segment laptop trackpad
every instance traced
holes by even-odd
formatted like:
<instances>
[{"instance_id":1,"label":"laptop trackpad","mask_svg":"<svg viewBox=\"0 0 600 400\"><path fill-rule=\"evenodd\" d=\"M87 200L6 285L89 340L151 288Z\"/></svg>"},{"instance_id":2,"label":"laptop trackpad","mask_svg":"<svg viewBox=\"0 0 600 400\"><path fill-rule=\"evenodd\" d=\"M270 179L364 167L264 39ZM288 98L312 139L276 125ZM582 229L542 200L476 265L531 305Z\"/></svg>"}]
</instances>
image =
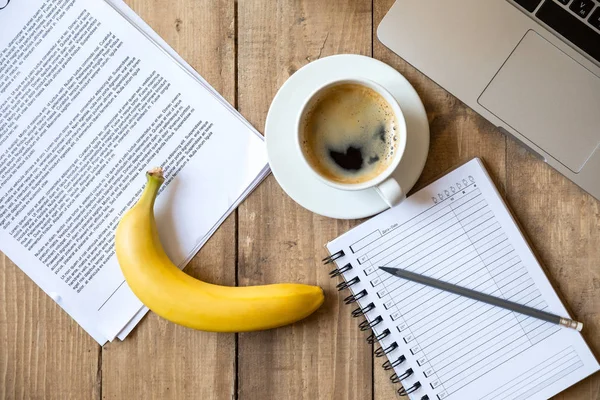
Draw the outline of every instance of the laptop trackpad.
<instances>
[{"instance_id":1,"label":"laptop trackpad","mask_svg":"<svg viewBox=\"0 0 600 400\"><path fill-rule=\"evenodd\" d=\"M533 31L529 31L479 98L479 103L507 124L574 172L579 172L600 143L600 79L580 64Z\"/></svg>"}]
</instances>

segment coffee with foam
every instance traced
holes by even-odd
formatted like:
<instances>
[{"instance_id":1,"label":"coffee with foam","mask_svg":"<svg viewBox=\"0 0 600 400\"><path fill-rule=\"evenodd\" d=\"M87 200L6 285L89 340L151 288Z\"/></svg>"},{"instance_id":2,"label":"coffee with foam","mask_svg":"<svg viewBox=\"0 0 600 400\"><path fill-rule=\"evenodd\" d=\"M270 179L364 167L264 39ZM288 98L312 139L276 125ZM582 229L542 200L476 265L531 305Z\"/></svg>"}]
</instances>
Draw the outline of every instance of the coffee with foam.
<instances>
[{"instance_id":1,"label":"coffee with foam","mask_svg":"<svg viewBox=\"0 0 600 400\"><path fill-rule=\"evenodd\" d=\"M312 100L305 113L300 128L300 141L305 157L315 171L325 178L334 182L345 184L357 184L372 180L387 169L394 159L398 140L398 122L392 108L382 96L371 88L355 83L343 83L326 89Z\"/></svg>"}]
</instances>

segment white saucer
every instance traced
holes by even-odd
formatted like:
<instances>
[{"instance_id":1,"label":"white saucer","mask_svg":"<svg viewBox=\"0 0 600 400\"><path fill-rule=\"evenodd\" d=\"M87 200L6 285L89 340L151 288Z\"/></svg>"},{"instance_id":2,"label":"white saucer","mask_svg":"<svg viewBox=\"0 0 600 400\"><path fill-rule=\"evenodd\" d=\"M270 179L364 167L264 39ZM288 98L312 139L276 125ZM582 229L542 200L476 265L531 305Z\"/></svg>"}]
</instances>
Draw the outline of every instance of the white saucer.
<instances>
[{"instance_id":1,"label":"white saucer","mask_svg":"<svg viewBox=\"0 0 600 400\"><path fill-rule=\"evenodd\" d=\"M407 80L396 70L384 63L366 56L354 55L335 55L315 61L303 67L290 77L279 90L271 105L266 119L265 134L269 161L273 174L280 185L289 196L304 208L327 217L342 219L354 219L367 217L383 211L389 207L372 188L360 191L345 191L330 187L311 175L310 171L303 161L295 145L295 125L297 114L306 98L315 90L327 81L344 76L355 76L367 78L380 84L391 92L400 104L406 120L407 130L407 144L403 158L393 175L407 193L412 188L422 172L428 155L430 138L428 120L424 107L417 93Z\"/></svg>"}]
</instances>

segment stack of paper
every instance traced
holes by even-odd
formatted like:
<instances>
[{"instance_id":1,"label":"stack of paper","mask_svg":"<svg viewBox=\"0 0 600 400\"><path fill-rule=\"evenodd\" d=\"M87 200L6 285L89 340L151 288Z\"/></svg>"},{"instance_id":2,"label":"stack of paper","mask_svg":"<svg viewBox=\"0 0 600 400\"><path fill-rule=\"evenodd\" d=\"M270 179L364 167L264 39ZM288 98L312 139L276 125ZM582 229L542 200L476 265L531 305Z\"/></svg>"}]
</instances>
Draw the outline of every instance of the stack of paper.
<instances>
[{"instance_id":1,"label":"stack of paper","mask_svg":"<svg viewBox=\"0 0 600 400\"><path fill-rule=\"evenodd\" d=\"M171 259L183 268L224 220L269 172L262 136L205 81L120 0L95 1L77 0L39 0L33 3L13 2L0 11L0 164L3 170L0 179L0 249L9 257L101 344L116 337L124 339L147 312L125 283L114 254L114 231L121 216L137 199L145 183L144 171L157 164L165 168L166 184L157 201L156 212L161 238Z\"/></svg>"}]
</instances>

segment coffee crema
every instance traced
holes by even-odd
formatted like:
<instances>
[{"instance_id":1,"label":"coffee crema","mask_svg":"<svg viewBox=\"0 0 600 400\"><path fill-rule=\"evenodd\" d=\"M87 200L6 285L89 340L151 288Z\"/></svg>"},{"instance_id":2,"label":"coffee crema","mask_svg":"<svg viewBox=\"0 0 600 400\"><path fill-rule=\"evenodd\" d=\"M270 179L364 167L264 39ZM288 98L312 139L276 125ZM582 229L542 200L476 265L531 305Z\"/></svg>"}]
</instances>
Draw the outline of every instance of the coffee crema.
<instances>
[{"instance_id":1,"label":"coffee crema","mask_svg":"<svg viewBox=\"0 0 600 400\"><path fill-rule=\"evenodd\" d=\"M343 83L327 89L312 100L308 107L301 124L300 141L304 155L313 168L326 179L343 184L356 184L370 181L386 170L394 159L398 140L398 122L393 110L389 104L381 95L371 88L356 83Z\"/></svg>"}]
</instances>

